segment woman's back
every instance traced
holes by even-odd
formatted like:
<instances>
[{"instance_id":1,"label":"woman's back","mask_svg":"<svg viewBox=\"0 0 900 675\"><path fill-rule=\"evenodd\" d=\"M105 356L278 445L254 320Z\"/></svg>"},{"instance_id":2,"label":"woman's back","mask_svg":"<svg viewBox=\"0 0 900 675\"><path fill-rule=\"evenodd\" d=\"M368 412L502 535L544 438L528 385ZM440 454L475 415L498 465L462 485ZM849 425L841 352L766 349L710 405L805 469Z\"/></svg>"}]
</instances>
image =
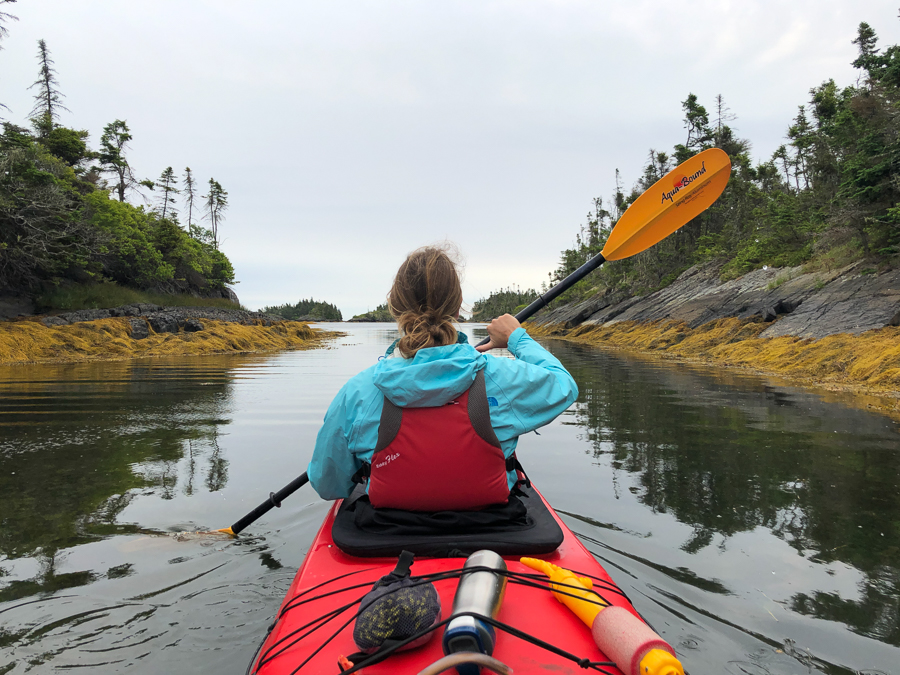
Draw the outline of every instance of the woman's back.
<instances>
[{"instance_id":1,"label":"woman's back","mask_svg":"<svg viewBox=\"0 0 900 675\"><path fill-rule=\"evenodd\" d=\"M530 338L509 314L490 323L491 342L482 349L506 346L516 359L498 358L476 351L453 326L462 298L454 265L440 249L419 249L401 267L391 292L389 303L403 333L397 345L398 356L383 359L348 382L329 407L308 472L313 486L324 499L347 498L354 486L354 477L387 467L372 461L379 444L379 430L385 430L385 409L413 410L430 407L429 424L403 437L422 448L410 470L403 472L411 494L422 494L428 490L441 490L446 497L443 508L453 508L453 494L472 494L466 481L485 486L497 485L483 467L506 474L507 492L515 485L516 475L506 464L515 451L518 436L549 423L578 397L575 382L557 359ZM486 440L473 425L474 435L458 425L462 418L442 409L465 395L471 423L472 415L487 415L493 435ZM456 486L448 483L447 462L459 462L470 450L489 454L499 447L498 463L473 462L473 473L460 473ZM478 406L468 406L470 391L481 373L484 391L477 389ZM404 482L390 481L392 491L402 490ZM412 424L423 415L407 415L408 424ZM491 487L485 498L496 499L496 489ZM399 499L415 511L415 499L406 501ZM441 293L435 293L435 285L441 285ZM457 508L471 508L461 503Z\"/></svg>"}]
</instances>

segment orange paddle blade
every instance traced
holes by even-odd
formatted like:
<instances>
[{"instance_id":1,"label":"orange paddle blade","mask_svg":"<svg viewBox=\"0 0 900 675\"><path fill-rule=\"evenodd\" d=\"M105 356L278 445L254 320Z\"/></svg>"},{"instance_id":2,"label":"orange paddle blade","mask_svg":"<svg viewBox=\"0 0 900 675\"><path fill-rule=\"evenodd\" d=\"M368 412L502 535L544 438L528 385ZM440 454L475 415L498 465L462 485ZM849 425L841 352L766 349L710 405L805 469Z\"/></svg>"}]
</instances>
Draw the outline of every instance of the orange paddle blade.
<instances>
[{"instance_id":1,"label":"orange paddle blade","mask_svg":"<svg viewBox=\"0 0 900 675\"><path fill-rule=\"evenodd\" d=\"M704 151L682 163L648 189L629 207L616 224L601 253L606 260L617 260L626 258L646 250L674 232L712 205L726 187L731 171L731 162L726 153L717 147Z\"/></svg>"}]
</instances>

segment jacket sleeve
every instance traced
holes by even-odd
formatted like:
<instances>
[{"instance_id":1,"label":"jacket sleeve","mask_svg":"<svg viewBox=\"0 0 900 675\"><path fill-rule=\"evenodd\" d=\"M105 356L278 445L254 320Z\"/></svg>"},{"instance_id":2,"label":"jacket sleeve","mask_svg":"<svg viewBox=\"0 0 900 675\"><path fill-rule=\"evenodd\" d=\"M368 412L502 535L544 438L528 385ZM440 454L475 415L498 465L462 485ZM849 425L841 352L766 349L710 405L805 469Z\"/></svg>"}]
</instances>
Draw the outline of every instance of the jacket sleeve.
<instances>
[{"instance_id":1,"label":"jacket sleeve","mask_svg":"<svg viewBox=\"0 0 900 675\"><path fill-rule=\"evenodd\" d=\"M491 390L499 394L497 408L491 408L492 425L500 441L508 440L548 424L571 405L578 397L577 385L569 373L556 358L529 336L524 329L518 328L510 336L508 349L517 359L489 358L486 374Z\"/></svg>"},{"instance_id":2,"label":"jacket sleeve","mask_svg":"<svg viewBox=\"0 0 900 675\"><path fill-rule=\"evenodd\" d=\"M310 482L321 498L328 500L348 497L355 486L351 478L361 465L359 458L351 452L349 442L353 422L352 413L353 406L348 397L349 382L338 394L329 407L322 426L318 433L312 458L307 470Z\"/></svg>"}]
</instances>

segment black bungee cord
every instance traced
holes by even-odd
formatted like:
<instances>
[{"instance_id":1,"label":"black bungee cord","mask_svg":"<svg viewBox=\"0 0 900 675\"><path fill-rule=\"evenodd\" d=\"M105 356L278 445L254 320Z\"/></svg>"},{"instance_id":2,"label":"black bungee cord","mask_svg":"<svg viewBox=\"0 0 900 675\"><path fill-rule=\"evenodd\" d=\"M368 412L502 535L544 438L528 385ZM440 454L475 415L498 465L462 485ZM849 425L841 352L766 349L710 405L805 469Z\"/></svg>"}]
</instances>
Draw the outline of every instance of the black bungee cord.
<instances>
[{"instance_id":1,"label":"black bungee cord","mask_svg":"<svg viewBox=\"0 0 900 675\"><path fill-rule=\"evenodd\" d=\"M263 666L360 602L362 597L317 618L281 637L256 660L262 647L262 642L246 673L257 672ZM465 574L482 571L489 571L506 576L511 583L550 591L550 581L544 574L503 571L481 566L461 568L417 576L412 586L457 578ZM617 666L612 662L595 662L579 657L536 637L497 620L472 613L462 613L456 616L472 615L509 634L571 661L586 669L592 669L607 675L613 675L602 666ZM313 601L351 590L371 587L370 581L326 592L310 597L303 597L333 582L346 577L375 569L371 568L365 570L356 570L323 582L301 592L286 603L267 632L267 637L287 612ZM407 644L449 623L450 617L433 625L404 640L396 642L358 662L350 669L343 671L344 675L349 675L367 666L379 663ZM295 675L325 647L362 614L359 609L289 674ZM567 587L579 590L583 588L553 581L553 593L579 598L604 607L612 605L595 589L591 589L597 600L588 600L559 589ZM615 593L627 599L627 595L611 581L573 570L573 574L591 579L603 585L602 590ZM307 633L297 635L308 628ZM286 641L290 642L278 649Z\"/></svg>"},{"instance_id":2,"label":"black bungee cord","mask_svg":"<svg viewBox=\"0 0 900 675\"><path fill-rule=\"evenodd\" d=\"M597 671L605 675L614 675L603 667L617 667L613 661L592 661L587 658L580 657L541 639L519 630L507 624L474 612L461 612L439 622L409 637L373 654L367 658L354 664L352 668L342 671L341 675L351 675L369 666L379 663L404 646L447 624L454 619L463 616L471 616L511 635L571 661L583 668ZM290 674L295 675L299 668Z\"/></svg>"}]
</instances>

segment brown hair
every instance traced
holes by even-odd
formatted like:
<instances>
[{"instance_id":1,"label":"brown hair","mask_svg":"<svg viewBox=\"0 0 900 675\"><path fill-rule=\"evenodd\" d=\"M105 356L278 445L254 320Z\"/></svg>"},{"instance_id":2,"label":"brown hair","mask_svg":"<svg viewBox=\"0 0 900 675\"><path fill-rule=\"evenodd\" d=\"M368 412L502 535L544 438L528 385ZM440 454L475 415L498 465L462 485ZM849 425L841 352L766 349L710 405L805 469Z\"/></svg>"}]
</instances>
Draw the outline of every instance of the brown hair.
<instances>
[{"instance_id":1,"label":"brown hair","mask_svg":"<svg viewBox=\"0 0 900 675\"><path fill-rule=\"evenodd\" d=\"M454 325L462 302L462 294L459 276L456 265L447 252L448 247L427 246L411 252L398 270L388 297L388 306L403 335L397 346L405 358L413 357L419 349L452 344L457 341L457 331Z\"/></svg>"}]
</instances>

